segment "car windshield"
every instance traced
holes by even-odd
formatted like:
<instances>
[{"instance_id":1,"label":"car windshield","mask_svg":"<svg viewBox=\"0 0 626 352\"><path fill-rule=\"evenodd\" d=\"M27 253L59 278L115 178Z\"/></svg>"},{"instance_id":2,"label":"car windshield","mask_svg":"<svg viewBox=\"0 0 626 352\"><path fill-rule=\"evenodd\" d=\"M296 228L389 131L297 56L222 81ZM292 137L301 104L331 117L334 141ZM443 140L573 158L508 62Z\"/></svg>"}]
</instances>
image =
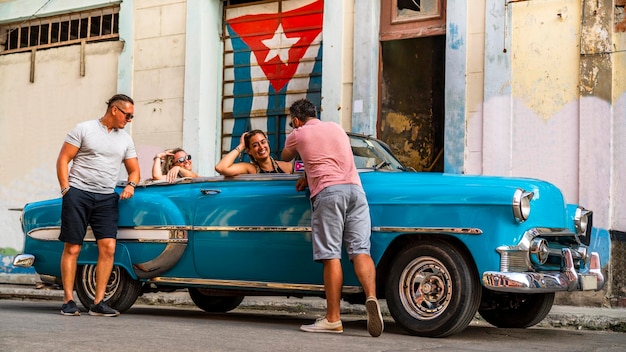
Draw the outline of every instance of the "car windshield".
<instances>
[{"instance_id":1,"label":"car windshield","mask_svg":"<svg viewBox=\"0 0 626 352\"><path fill-rule=\"evenodd\" d=\"M357 169L383 170L392 171L406 171L405 167L393 156L386 145L375 139L371 139L365 136L350 135L350 142L355 162Z\"/></svg>"}]
</instances>

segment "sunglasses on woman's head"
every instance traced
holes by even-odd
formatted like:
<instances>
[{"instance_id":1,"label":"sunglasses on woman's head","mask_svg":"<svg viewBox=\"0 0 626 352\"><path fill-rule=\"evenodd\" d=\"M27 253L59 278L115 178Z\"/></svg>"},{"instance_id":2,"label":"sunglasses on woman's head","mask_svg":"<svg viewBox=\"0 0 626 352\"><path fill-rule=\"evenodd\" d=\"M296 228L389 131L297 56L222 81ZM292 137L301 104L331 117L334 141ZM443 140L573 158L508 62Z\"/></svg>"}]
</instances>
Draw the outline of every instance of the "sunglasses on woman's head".
<instances>
[{"instance_id":1,"label":"sunglasses on woman's head","mask_svg":"<svg viewBox=\"0 0 626 352\"><path fill-rule=\"evenodd\" d=\"M186 161L187 160L191 160L191 155L187 154L189 155L187 155L183 157L181 157L175 160L175 163L182 163Z\"/></svg>"}]
</instances>

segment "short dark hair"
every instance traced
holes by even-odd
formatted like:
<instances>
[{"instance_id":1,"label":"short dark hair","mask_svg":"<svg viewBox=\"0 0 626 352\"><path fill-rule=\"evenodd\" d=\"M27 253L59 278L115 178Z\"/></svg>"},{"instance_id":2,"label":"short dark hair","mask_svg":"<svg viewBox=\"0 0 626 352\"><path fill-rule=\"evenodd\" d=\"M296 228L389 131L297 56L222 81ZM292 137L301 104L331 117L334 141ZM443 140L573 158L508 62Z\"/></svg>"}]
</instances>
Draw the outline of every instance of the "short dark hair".
<instances>
[{"instance_id":1,"label":"short dark hair","mask_svg":"<svg viewBox=\"0 0 626 352\"><path fill-rule=\"evenodd\" d=\"M112 107L114 102L119 101L124 101L134 105L134 103L133 99L128 96L124 94L117 94L113 96L112 96L106 103L109 109L110 108Z\"/></svg>"},{"instance_id":2,"label":"short dark hair","mask_svg":"<svg viewBox=\"0 0 626 352\"><path fill-rule=\"evenodd\" d=\"M289 108L289 112L292 118L296 118L304 122L312 118L317 118L317 110L314 104L310 101L306 99L301 99L294 102Z\"/></svg>"}]
</instances>

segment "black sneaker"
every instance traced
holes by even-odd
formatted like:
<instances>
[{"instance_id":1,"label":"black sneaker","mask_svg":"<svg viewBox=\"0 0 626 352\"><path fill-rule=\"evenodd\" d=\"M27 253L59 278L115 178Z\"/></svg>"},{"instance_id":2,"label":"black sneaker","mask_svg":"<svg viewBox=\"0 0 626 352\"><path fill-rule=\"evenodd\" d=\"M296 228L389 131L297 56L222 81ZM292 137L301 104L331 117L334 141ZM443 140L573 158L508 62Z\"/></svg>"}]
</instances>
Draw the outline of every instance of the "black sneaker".
<instances>
[{"instance_id":1,"label":"black sneaker","mask_svg":"<svg viewBox=\"0 0 626 352\"><path fill-rule=\"evenodd\" d=\"M77 306L73 299L62 305L61 314L67 316L80 316L80 310Z\"/></svg>"},{"instance_id":2,"label":"black sneaker","mask_svg":"<svg viewBox=\"0 0 626 352\"><path fill-rule=\"evenodd\" d=\"M100 303L96 304L92 304L90 305L89 314L95 316L115 317L120 315L120 313L116 310L108 306L105 302L101 301Z\"/></svg>"}]
</instances>

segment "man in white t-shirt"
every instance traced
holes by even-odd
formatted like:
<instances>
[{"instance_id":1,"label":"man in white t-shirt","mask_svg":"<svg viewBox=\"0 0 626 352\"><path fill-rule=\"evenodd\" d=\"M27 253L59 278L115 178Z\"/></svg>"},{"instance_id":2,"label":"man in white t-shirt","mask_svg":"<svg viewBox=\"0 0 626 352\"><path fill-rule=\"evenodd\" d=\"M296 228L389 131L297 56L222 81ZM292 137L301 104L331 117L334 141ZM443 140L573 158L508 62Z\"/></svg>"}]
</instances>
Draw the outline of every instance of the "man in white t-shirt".
<instances>
[{"instance_id":1,"label":"man in white t-shirt","mask_svg":"<svg viewBox=\"0 0 626 352\"><path fill-rule=\"evenodd\" d=\"M64 294L64 302L60 313L69 316L78 316L81 312L74 301L73 292L77 266L77 262L88 225L90 226L96 239L99 252L96 269L96 284L94 301L89 310L89 315L104 316L118 316L119 312L109 306L104 300L105 290L113 267L118 221L118 200L131 199L140 176L139 164L133 140L123 129L134 117L134 101L126 95L118 94L108 99L106 112L101 118L80 123L68 133L57 160L56 168L62 196L61 231L59 238L64 244L61 260L61 272ZM114 191L122 162L128 174L128 183L119 195Z\"/></svg>"}]
</instances>

